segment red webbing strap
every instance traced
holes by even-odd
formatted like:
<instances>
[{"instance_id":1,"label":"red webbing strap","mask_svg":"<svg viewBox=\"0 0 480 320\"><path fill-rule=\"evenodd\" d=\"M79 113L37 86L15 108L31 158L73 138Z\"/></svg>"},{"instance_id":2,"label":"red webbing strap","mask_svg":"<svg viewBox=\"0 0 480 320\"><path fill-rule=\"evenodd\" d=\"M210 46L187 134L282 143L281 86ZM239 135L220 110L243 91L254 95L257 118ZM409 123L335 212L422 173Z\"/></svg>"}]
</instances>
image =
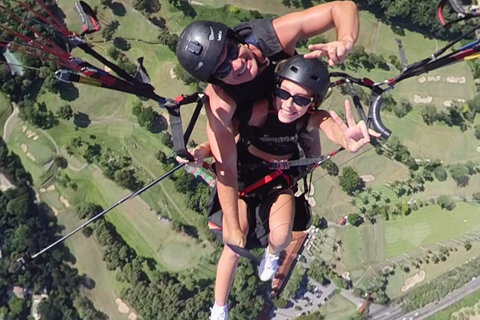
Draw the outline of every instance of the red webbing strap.
<instances>
[{"instance_id":1,"label":"red webbing strap","mask_svg":"<svg viewBox=\"0 0 480 320\"><path fill-rule=\"evenodd\" d=\"M270 182L282 174L282 172L281 170L277 170L264 177L253 184L247 187L242 191L239 194L239 196L242 196L260 187L261 186Z\"/></svg>"}]
</instances>

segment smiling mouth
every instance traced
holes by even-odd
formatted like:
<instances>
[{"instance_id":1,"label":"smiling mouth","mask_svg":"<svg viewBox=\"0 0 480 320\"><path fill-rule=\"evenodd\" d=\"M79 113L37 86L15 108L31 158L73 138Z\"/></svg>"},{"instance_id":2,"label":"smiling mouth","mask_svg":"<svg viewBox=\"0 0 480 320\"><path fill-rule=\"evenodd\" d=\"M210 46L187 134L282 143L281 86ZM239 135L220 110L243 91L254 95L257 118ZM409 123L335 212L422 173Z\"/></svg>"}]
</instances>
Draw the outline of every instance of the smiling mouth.
<instances>
[{"instance_id":1,"label":"smiling mouth","mask_svg":"<svg viewBox=\"0 0 480 320\"><path fill-rule=\"evenodd\" d=\"M281 109L282 113L283 113L289 116L296 114L296 112L292 112L284 109Z\"/></svg>"}]
</instances>

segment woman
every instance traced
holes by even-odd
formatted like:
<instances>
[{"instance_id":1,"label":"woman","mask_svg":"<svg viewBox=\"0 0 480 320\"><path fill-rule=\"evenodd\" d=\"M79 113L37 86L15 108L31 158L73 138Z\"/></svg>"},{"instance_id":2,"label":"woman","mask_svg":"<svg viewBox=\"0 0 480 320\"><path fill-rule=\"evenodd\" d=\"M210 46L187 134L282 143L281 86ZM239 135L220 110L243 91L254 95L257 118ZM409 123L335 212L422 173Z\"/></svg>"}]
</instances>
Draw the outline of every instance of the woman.
<instances>
[{"instance_id":1,"label":"woman","mask_svg":"<svg viewBox=\"0 0 480 320\"><path fill-rule=\"evenodd\" d=\"M278 268L279 253L286 248L291 240L291 233L295 218L295 200L296 182L304 176L302 167L294 167L282 170L281 174L269 164L281 161L300 159L305 153L305 145L299 142L310 136L315 142L314 135L318 136L318 129L322 130L328 139L354 153L371 140L364 121L355 124L349 103L345 101L345 106L348 128L334 111L329 112L318 109L326 94L330 84L328 71L324 63L316 59L308 60L301 56L295 56L278 64L276 71L276 85L272 98L255 103L247 123L237 126L238 136L237 144L238 156L238 182L241 190L238 203L239 221L242 232L247 239L246 248L254 247L259 239L257 230L259 226L264 228L268 241L259 269L259 276L262 281L270 281ZM215 304L212 309L211 320L224 320L228 318L227 300L239 257L225 245L218 264L215 287ZM212 154L208 143L204 143L192 151L196 164L202 163L204 158ZM218 199L214 192L209 207L209 215L214 215L219 207ZM313 150L319 150L319 146L313 146ZM259 183L262 179L269 182ZM267 175L271 179L264 179Z\"/></svg>"}]
</instances>

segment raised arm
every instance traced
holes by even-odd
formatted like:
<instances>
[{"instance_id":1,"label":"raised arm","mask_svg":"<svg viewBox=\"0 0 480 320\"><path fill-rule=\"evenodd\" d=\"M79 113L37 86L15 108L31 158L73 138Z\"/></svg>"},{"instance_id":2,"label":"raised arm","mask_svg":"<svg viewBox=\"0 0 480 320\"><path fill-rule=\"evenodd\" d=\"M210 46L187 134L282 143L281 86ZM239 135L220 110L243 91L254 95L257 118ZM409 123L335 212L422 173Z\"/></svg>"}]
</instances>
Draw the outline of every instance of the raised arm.
<instances>
[{"instance_id":1,"label":"raised arm","mask_svg":"<svg viewBox=\"0 0 480 320\"><path fill-rule=\"evenodd\" d=\"M309 38L322 33L334 27L337 32L337 41L332 42L325 44L318 44L309 46L310 51L317 50L304 56L307 58L312 58L322 56L328 56L330 65L341 63L347 54L353 50L353 46L358 37L359 28L358 11L354 2L350 1L334 1L314 6L305 10L288 14L280 17L273 20L273 25L276 33L286 53L294 54L296 44L299 40Z\"/></svg>"},{"instance_id":2,"label":"raised arm","mask_svg":"<svg viewBox=\"0 0 480 320\"><path fill-rule=\"evenodd\" d=\"M216 184L218 196L223 213L224 219L223 233L224 243L232 244L243 247L245 244L244 236L240 228L238 213L238 193L237 170L237 155L235 141L235 132L232 119L235 108L231 106L235 104L222 92L220 88L209 85L205 92L209 98L206 108L207 117L208 121L207 126L207 135L211 151L216 163L217 184Z\"/></svg>"},{"instance_id":3,"label":"raised arm","mask_svg":"<svg viewBox=\"0 0 480 320\"><path fill-rule=\"evenodd\" d=\"M364 121L363 120L356 123L353 117L351 107L349 101L345 100L345 112L347 123L346 125L333 110L330 113L324 110L319 110L313 115L309 125L315 126L316 124L323 131L327 138L338 145L343 147L348 151L354 153L370 142L370 136L379 137L379 134L373 131L369 131Z\"/></svg>"}]
</instances>

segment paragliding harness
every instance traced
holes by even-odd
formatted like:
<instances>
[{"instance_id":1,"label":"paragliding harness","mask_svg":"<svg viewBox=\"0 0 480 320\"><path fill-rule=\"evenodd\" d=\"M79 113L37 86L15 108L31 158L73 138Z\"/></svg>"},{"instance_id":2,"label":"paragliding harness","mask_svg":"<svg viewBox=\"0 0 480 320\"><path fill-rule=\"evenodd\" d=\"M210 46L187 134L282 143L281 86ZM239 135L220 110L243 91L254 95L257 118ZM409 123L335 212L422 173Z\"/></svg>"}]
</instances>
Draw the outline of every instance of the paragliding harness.
<instances>
[{"instance_id":1,"label":"paragliding harness","mask_svg":"<svg viewBox=\"0 0 480 320\"><path fill-rule=\"evenodd\" d=\"M304 148L299 140L299 136L306 133L306 127L311 114L307 114L293 123L287 124L274 132L268 132L268 136L258 133L258 128L249 127L247 123L240 124L240 137L237 143L238 165L238 174L239 198L244 200L246 204L248 225L249 229L246 236L245 249L264 248L268 246L269 225L270 217L277 213L271 212L271 208L281 192L290 189L295 193L295 205L293 227L293 231L306 231L310 227L312 219L312 211L306 197L310 190L313 171L316 167L344 148L340 148L326 156L318 158L306 158ZM286 160L266 162L251 154L248 150L252 137L260 143L269 145L284 146L287 150L283 149L282 153L293 153L293 160ZM223 214L215 187L212 192L207 205L208 228L221 242L222 238L222 226ZM262 127L276 127L276 123L269 123L268 117ZM274 117L276 121L276 112L270 102L270 110L269 115ZM303 180L303 189L300 193L297 184ZM307 182L310 174L310 184ZM286 128L288 133L284 132Z\"/></svg>"},{"instance_id":2,"label":"paragliding harness","mask_svg":"<svg viewBox=\"0 0 480 320\"><path fill-rule=\"evenodd\" d=\"M16 0L19 5L36 17L36 22L54 30L65 37L70 47L77 47L113 71L117 76L98 68L79 58L73 56L26 23L14 13L1 4L0 11L6 14L35 36L27 36L4 25L0 25L0 30L15 37L18 41L0 41L0 46L20 51L43 60L53 62L62 67L54 76L60 81L80 83L110 89L135 95L141 98L154 100L161 107L168 111L172 133L175 153L187 159L192 158L185 147L204 102L204 95L198 92L190 95L181 95L174 99L168 99L157 95L140 60L137 73L133 76L96 52L78 35L69 31L46 7L42 0L35 0L36 4L44 11L48 18L19 0ZM393 89L398 82L463 60L468 60L480 57L480 40L476 40L471 43L449 53L445 54L447 50L460 41L472 35L480 28L480 23L423 60L407 65L402 49L400 48L404 69L398 76L378 83L366 78L356 78L344 73L334 72L329 75L340 78L330 86L346 85L352 98L359 117L366 122L367 126L381 134L387 140L392 132L382 124L380 111L383 100L382 94ZM10 271L14 272L45 252L54 247L119 205L147 190L184 166L184 164L179 164L167 173L151 182L141 189L124 197L61 238L34 254L23 253L11 267ZM456 0L441 0L437 9L437 16L441 24L448 29L452 24L465 20L480 17L478 12L466 13ZM84 2L80 2L77 12L94 25L85 32L96 31L100 28L91 8ZM193 116L184 134L181 124L180 106L197 102ZM354 89L353 83L371 89L368 116L364 111L359 98ZM270 165L277 168L267 180L281 174L282 170L293 166L304 159L276 162ZM450 22L445 22L442 13L443 8L448 1L451 8L457 12L460 17ZM259 260L246 249L229 245L236 252L242 256L252 260ZM335 154L338 150L321 158L312 160L314 168ZM307 163L302 165L313 165Z\"/></svg>"}]
</instances>

